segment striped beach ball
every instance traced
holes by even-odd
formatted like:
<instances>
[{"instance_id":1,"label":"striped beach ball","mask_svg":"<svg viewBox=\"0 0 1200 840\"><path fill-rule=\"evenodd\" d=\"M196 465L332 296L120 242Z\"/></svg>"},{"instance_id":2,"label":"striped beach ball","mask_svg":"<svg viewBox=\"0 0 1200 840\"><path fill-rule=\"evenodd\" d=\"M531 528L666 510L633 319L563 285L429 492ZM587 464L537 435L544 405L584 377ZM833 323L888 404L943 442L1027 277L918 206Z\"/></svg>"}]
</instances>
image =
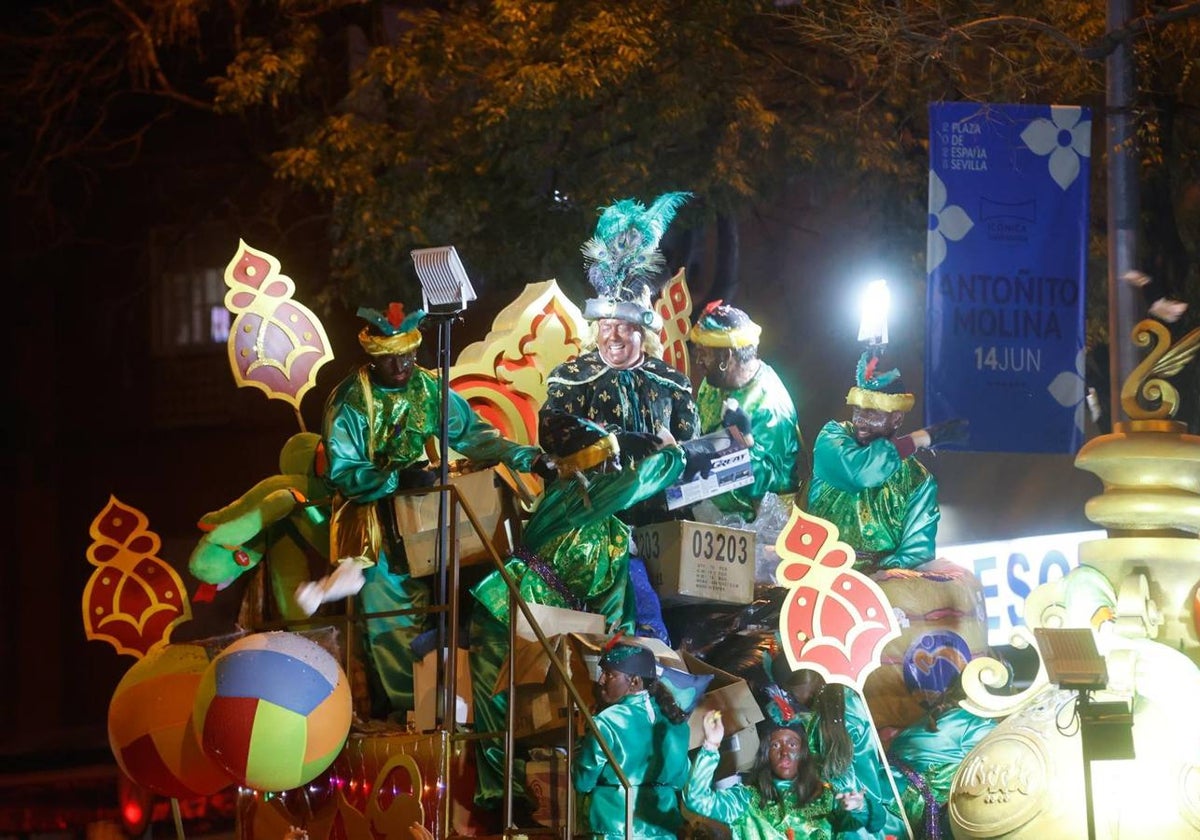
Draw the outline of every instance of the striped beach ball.
<instances>
[{"instance_id":1,"label":"striped beach ball","mask_svg":"<svg viewBox=\"0 0 1200 840\"><path fill-rule=\"evenodd\" d=\"M203 646L191 644L173 644L151 651L128 670L115 689L108 711L108 733L111 749L120 767L133 782L160 795L182 799L211 795L233 783L233 778L202 750L192 716L199 684L210 663L210 657Z\"/></svg>"},{"instance_id":2,"label":"striped beach ball","mask_svg":"<svg viewBox=\"0 0 1200 840\"><path fill-rule=\"evenodd\" d=\"M317 643L294 633L272 632L249 635L230 645L212 661L197 692L194 714L204 750L241 784L264 792L291 789L311 781L333 762L346 741L351 721L351 696L347 678L335 658Z\"/></svg>"}]
</instances>

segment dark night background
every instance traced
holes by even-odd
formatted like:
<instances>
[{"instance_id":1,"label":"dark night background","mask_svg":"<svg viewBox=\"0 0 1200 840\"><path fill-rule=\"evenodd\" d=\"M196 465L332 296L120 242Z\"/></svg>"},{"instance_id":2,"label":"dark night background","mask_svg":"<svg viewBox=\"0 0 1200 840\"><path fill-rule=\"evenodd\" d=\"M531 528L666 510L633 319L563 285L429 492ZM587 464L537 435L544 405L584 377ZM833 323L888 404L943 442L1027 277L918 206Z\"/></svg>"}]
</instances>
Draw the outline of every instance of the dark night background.
<instances>
[{"instance_id":1,"label":"dark night background","mask_svg":"<svg viewBox=\"0 0 1200 840\"><path fill-rule=\"evenodd\" d=\"M109 760L104 724L110 692L132 660L83 635L79 600L93 568L86 560L89 524L112 495L146 513L164 543L162 557L183 570L200 514L226 504L255 482L277 471L278 447L297 427L290 406L233 385L223 343L171 349L161 339L164 278L175 272L225 268L240 239L279 258L305 303L322 287L329 263L323 211L313 198L287 193L267 168L254 137L257 127L233 118L194 115L152 128L136 161L114 170L58 168L30 194L19 176L25 161L10 124L2 162L5 185L4 251L7 310L9 432L5 435L8 497L17 540L6 560L0 639L8 685L0 694L0 760L7 766L37 768ZM924 279L894 254L881 252L861 206L830 206L813 213L799 184L792 196L744 215L741 248L742 295L735 302L765 326L762 353L792 387L808 442L828 418L841 415L857 357L856 316L846 299L862 277L888 265L893 282L892 338L896 360L920 400ZM1097 480L1074 469L1068 456L945 454L926 460L940 480L946 513L941 542L969 542L1091 528L1081 513L1083 501L1100 490ZM346 306L317 308L338 356L320 371L317 387L305 397L304 414L309 430L319 429L321 407L328 390L358 361L355 320ZM485 258L463 253L481 294L456 335L456 349L483 335L507 299L488 295ZM192 636L231 619L228 598L195 610L203 627L178 631ZM578 304L583 298L581 273L558 280ZM406 267L399 266L396 291L409 293ZM703 275L693 294L703 300ZM918 409L907 427L921 424Z\"/></svg>"}]
</instances>

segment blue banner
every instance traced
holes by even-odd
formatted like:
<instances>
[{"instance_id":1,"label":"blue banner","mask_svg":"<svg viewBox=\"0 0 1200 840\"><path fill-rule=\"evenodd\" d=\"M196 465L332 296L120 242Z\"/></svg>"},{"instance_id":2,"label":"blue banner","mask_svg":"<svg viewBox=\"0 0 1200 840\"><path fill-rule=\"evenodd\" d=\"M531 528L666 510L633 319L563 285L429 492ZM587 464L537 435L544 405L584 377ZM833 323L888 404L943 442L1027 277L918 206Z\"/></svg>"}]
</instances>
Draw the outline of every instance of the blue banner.
<instances>
[{"instance_id":1,"label":"blue banner","mask_svg":"<svg viewBox=\"0 0 1200 840\"><path fill-rule=\"evenodd\" d=\"M961 416L970 420L970 450L1074 454L1082 442L1084 409L1084 286L1087 250L1091 117L1088 109L1079 107L945 103L931 105L925 408L926 424Z\"/></svg>"}]
</instances>

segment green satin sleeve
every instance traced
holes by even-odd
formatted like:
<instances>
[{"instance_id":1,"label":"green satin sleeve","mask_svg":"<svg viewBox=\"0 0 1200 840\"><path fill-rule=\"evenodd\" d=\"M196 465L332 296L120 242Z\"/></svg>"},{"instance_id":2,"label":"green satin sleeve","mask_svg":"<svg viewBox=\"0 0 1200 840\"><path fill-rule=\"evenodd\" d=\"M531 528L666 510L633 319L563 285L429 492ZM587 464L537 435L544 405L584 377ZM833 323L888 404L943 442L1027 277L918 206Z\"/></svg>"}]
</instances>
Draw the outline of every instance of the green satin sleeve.
<instances>
[{"instance_id":1,"label":"green satin sleeve","mask_svg":"<svg viewBox=\"0 0 1200 840\"><path fill-rule=\"evenodd\" d=\"M359 503L368 503L387 496L395 492L399 480L395 470L380 468L367 457L369 429L365 417L354 407L344 403L330 411L327 421L324 436L329 482L350 500Z\"/></svg>"},{"instance_id":2,"label":"green satin sleeve","mask_svg":"<svg viewBox=\"0 0 1200 840\"><path fill-rule=\"evenodd\" d=\"M674 483L684 469L685 463L682 448L671 446L654 453L639 462L635 468L627 467L619 471L591 475L586 489L573 479L559 479L547 491L525 531L524 542L538 552L555 535L567 529L579 529L626 509L654 495Z\"/></svg>"},{"instance_id":3,"label":"green satin sleeve","mask_svg":"<svg viewBox=\"0 0 1200 840\"><path fill-rule=\"evenodd\" d=\"M502 462L520 472L529 472L532 464L541 451L538 447L521 445L503 438L496 428L479 417L462 396L450 390L447 432L451 447L473 461L488 464Z\"/></svg>"},{"instance_id":4,"label":"green satin sleeve","mask_svg":"<svg viewBox=\"0 0 1200 840\"><path fill-rule=\"evenodd\" d=\"M849 424L830 421L819 432L814 445L813 458L813 474L837 489L850 493L856 493L866 488L879 486L894 474L901 466L903 460L892 442L883 437L861 446L850 432Z\"/></svg>"},{"instance_id":5,"label":"green satin sleeve","mask_svg":"<svg viewBox=\"0 0 1200 840\"><path fill-rule=\"evenodd\" d=\"M683 791L683 801L687 808L698 814L732 826L744 817L752 797L750 789L740 783L720 791L713 789L713 778L719 759L719 753L701 747L692 763L690 777Z\"/></svg>"},{"instance_id":6,"label":"green satin sleeve","mask_svg":"<svg viewBox=\"0 0 1200 840\"><path fill-rule=\"evenodd\" d=\"M895 552L880 559L880 568L901 568L910 569L932 560L936 555L936 538L940 517L940 510L937 499L937 482L930 475L913 493L909 498L899 541Z\"/></svg>"},{"instance_id":7,"label":"green satin sleeve","mask_svg":"<svg viewBox=\"0 0 1200 840\"><path fill-rule=\"evenodd\" d=\"M922 774L929 768L952 763L957 764L997 725L995 720L979 717L961 708L955 708L939 716L936 731L929 731L927 727L928 715L895 735L888 752Z\"/></svg>"}]
</instances>

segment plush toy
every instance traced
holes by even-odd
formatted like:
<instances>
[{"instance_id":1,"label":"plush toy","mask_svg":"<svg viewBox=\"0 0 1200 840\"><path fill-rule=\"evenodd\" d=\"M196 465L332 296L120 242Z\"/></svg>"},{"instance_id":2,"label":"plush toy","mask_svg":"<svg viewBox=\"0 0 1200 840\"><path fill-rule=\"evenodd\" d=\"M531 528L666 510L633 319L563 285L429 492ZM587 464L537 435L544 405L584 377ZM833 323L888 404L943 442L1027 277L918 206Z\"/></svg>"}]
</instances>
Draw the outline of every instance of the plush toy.
<instances>
[{"instance_id":1,"label":"plush toy","mask_svg":"<svg viewBox=\"0 0 1200 840\"><path fill-rule=\"evenodd\" d=\"M289 438L280 452L280 473L258 482L238 499L222 509L205 514L197 524L204 533L189 559L189 570L199 580L223 589L239 576L256 567L264 557L268 558L271 589L278 609L285 619L300 619L308 615L297 605L294 594L297 586L328 566L330 492L322 477L324 470L320 435L313 433L299 433Z\"/></svg>"}]
</instances>

